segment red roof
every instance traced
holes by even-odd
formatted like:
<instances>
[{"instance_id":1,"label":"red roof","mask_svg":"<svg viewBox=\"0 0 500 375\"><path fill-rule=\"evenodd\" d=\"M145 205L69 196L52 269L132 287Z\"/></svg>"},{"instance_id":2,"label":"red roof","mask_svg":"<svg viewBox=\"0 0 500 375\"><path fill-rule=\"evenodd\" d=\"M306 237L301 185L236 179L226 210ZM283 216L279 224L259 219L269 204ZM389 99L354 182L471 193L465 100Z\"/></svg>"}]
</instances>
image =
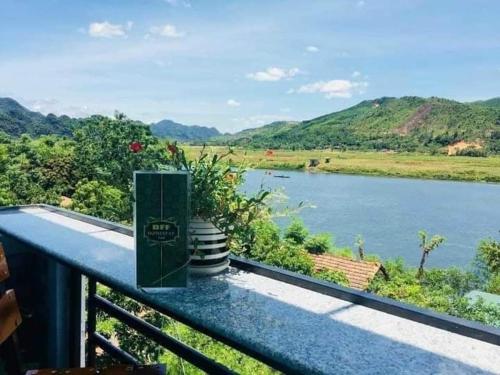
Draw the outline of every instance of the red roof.
<instances>
[{"instance_id":1,"label":"red roof","mask_svg":"<svg viewBox=\"0 0 500 375\"><path fill-rule=\"evenodd\" d=\"M344 257L327 254L315 255L311 254L315 265L315 270L318 271L322 269L341 271L345 274L349 282L350 287L361 290L366 290L370 282L381 269L382 265L378 262L373 262L354 260Z\"/></svg>"}]
</instances>

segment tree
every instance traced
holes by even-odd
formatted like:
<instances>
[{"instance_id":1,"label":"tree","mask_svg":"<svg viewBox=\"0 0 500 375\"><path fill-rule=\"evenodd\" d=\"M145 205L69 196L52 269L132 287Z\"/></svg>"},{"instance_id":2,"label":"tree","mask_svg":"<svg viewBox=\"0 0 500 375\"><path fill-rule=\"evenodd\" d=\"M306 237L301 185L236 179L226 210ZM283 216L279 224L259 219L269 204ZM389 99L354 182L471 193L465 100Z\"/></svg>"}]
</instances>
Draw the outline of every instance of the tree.
<instances>
[{"instance_id":1,"label":"tree","mask_svg":"<svg viewBox=\"0 0 500 375\"><path fill-rule=\"evenodd\" d=\"M312 235L307 238L304 243L304 247L309 253L314 254L322 254L327 251L331 250L332 246L331 235L327 233L319 233L321 234Z\"/></svg>"},{"instance_id":2,"label":"tree","mask_svg":"<svg viewBox=\"0 0 500 375\"><path fill-rule=\"evenodd\" d=\"M296 244L303 244L305 241L309 233L303 222L299 218L294 218L288 228L286 229L284 237L292 241Z\"/></svg>"},{"instance_id":3,"label":"tree","mask_svg":"<svg viewBox=\"0 0 500 375\"><path fill-rule=\"evenodd\" d=\"M79 178L86 178L90 180L99 180L125 191L130 189L134 170L157 170L162 164L166 164L168 157L166 150L151 133L148 127L140 123L129 120L119 115L117 119L100 116L93 116L83 121L82 125L75 131L75 157L77 168L77 174ZM131 145L135 146L132 150Z\"/></svg>"},{"instance_id":4,"label":"tree","mask_svg":"<svg viewBox=\"0 0 500 375\"><path fill-rule=\"evenodd\" d=\"M355 244L358 248L358 252L359 254L360 260L364 260L364 254L365 242L362 236L361 235L357 235L359 236L356 236Z\"/></svg>"},{"instance_id":5,"label":"tree","mask_svg":"<svg viewBox=\"0 0 500 375\"><path fill-rule=\"evenodd\" d=\"M445 240L445 238L439 235L434 235L430 240L426 231L422 230L418 232L421 242L420 247L422 251L422 256L420 262L419 268L417 272L417 277L419 278L423 275L424 271L424 265L431 251L432 251L441 245Z\"/></svg>"},{"instance_id":6,"label":"tree","mask_svg":"<svg viewBox=\"0 0 500 375\"><path fill-rule=\"evenodd\" d=\"M486 266L490 272L496 274L500 273L500 241L496 241L492 239L482 240L479 245L478 250L478 257Z\"/></svg>"},{"instance_id":7,"label":"tree","mask_svg":"<svg viewBox=\"0 0 500 375\"><path fill-rule=\"evenodd\" d=\"M75 193L72 198L72 207L74 210L88 215L95 216L108 220L118 222L129 221L132 214L132 207L130 198L130 194L124 192L101 181L93 181L83 180L77 184Z\"/></svg>"}]
</instances>

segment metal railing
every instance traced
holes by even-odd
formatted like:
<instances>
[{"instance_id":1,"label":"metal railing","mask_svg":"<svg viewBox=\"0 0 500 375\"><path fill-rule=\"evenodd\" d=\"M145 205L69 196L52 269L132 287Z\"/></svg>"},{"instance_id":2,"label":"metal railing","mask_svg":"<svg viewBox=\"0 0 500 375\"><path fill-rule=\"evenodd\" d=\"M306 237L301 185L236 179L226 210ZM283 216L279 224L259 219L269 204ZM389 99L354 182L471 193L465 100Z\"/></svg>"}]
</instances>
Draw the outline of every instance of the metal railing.
<instances>
[{"instance_id":1,"label":"metal railing","mask_svg":"<svg viewBox=\"0 0 500 375\"><path fill-rule=\"evenodd\" d=\"M131 354L116 346L96 331L96 319L98 311L103 312L156 343L160 346L209 374L235 374L232 370L222 365L193 348L167 334L157 327L135 316L128 311L105 298L97 294L97 283L95 279L89 278L88 283L87 310L87 357L86 361L88 366L95 366L96 362L96 347L99 347L101 350L120 362L127 364L140 364L140 361Z\"/></svg>"},{"instance_id":2,"label":"metal railing","mask_svg":"<svg viewBox=\"0 0 500 375\"><path fill-rule=\"evenodd\" d=\"M160 346L205 372L211 374L230 374L234 371L145 321L97 293L97 282L139 303L237 350L279 371L289 374L298 373L291 364L278 361L271 355L257 351L234 338L221 335L177 312L171 311L163 306L153 306L139 294L133 295L118 284L111 283L90 272L63 259L47 255L53 261L68 269L74 284L71 289L75 296L71 298L75 313L72 317L74 332L81 323L85 316L78 313L78 303L81 303L81 277L85 276L88 280L86 301L86 364L92 366L96 361L96 347L122 363L136 364L140 362L132 353L128 353L96 331L98 313L101 312L119 321ZM387 298L348 288L263 264L248 259L230 256L231 266L236 268L337 298L431 326L494 344L500 345L499 329L463 319L421 308ZM62 215L96 225L128 235L134 235L130 228L76 213L48 206L41 205L41 207L55 211ZM75 337L70 340L73 346L69 351L73 354L71 362L75 363L81 350L82 338ZM25 244L34 249L38 248L35 242Z\"/></svg>"}]
</instances>

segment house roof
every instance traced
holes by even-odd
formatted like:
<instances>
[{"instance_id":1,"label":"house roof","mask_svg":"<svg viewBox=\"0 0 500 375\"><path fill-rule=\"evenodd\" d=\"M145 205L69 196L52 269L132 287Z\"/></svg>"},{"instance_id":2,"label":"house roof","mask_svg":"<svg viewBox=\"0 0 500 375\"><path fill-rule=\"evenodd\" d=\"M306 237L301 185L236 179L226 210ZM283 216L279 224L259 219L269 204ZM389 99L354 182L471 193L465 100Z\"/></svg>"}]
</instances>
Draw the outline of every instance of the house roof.
<instances>
[{"instance_id":1,"label":"house roof","mask_svg":"<svg viewBox=\"0 0 500 375\"><path fill-rule=\"evenodd\" d=\"M349 282L349 286L356 289L362 290L366 290L370 282L381 269L382 265L377 262L373 262L354 260L344 257L327 254L316 255L310 254L314 262L316 271L323 269L335 270L344 272Z\"/></svg>"}]
</instances>

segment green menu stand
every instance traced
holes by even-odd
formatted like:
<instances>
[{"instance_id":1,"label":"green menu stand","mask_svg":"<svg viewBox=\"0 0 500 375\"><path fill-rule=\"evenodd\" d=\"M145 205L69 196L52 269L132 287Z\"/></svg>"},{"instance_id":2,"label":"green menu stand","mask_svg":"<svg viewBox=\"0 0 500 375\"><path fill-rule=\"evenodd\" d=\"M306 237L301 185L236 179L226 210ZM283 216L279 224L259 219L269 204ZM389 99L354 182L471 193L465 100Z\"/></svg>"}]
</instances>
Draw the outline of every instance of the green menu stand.
<instances>
[{"instance_id":1,"label":"green menu stand","mask_svg":"<svg viewBox=\"0 0 500 375\"><path fill-rule=\"evenodd\" d=\"M189 258L188 241L188 234L190 199L190 175L186 172L151 172L135 171L134 176L135 199L134 212L134 233L136 253L136 283L138 288L187 287Z\"/></svg>"}]
</instances>

